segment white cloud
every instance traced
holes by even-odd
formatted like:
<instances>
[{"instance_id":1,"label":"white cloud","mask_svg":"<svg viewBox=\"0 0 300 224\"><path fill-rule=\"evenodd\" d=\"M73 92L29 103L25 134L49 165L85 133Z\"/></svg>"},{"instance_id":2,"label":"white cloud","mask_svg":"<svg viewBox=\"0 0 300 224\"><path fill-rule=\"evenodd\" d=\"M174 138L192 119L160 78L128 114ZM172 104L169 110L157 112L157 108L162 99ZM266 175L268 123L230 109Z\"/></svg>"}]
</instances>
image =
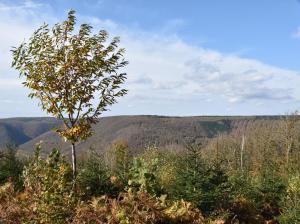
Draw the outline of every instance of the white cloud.
<instances>
[{"instance_id":1,"label":"white cloud","mask_svg":"<svg viewBox=\"0 0 300 224\"><path fill-rule=\"evenodd\" d=\"M132 79L141 74L151 80L149 89L152 95L176 97L180 100L188 99L192 97L200 99L204 96L215 98L217 96L222 98L228 102L235 102L266 101L275 100L279 102L286 101L299 100L300 96L298 91L297 84L300 83L300 77L298 72L286 70L264 64L258 61L224 54L217 51L194 47L178 39L162 40L155 38L146 40L142 38L126 36L124 43L128 53L127 55L131 63L129 67L129 71ZM145 86L144 82L132 90L138 95L142 95L146 96L149 92L141 91Z\"/></svg>"},{"instance_id":2,"label":"white cloud","mask_svg":"<svg viewBox=\"0 0 300 224\"><path fill-rule=\"evenodd\" d=\"M9 75L6 73L11 73L10 65L11 63L11 56L10 51L13 46L16 46L26 39L28 39L34 30L46 20L53 23L53 17L47 14L47 5L34 2L35 1L27 0L19 4L9 4L1 3L1 0L0 1L0 27L1 31L0 40L0 75ZM40 9L44 9L44 13L40 13Z\"/></svg>"},{"instance_id":3,"label":"white cloud","mask_svg":"<svg viewBox=\"0 0 300 224\"><path fill-rule=\"evenodd\" d=\"M39 25L44 21L42 19L48 15L39 13L38 10L45 5L29 1L24 1L20 4L5 4L0 1L0 30L2 31L0 37L0 100L3 104L0 110L0 117L25 116L37 116L46 115L37 108L37 102L27 98L28 92L22 85L22 80L18 78L17 72L10 68L12 59L10 51L12 46L16 46L21 43L24 39L29 37L33 31ZM49 17L50 21L53 18Z\"/></svg>"},{"instance_id":4,"label":"white cloud","mask_svg":"<svg viewBox=\"0 0 300 224\"><path fill-rule=\"evenodd\" d=\"M9 12L13 11L15 12L23 10L27 10L39 8L39 7L43 6L43 4L34 2L34 1L29 0L25 0L19 4L9 4L11 5L5 4L0 2L0 11L3 12Z\"/></svg>"},{"instance_id":5,"label":"white cloud","mask_svg":"<svg viewBox=\"0 0 300 224\"><path fill-rule=\"evenodd\" d=\"M102 20L98 18L80 15L79 23L88 22L93 24L96 30L105 28L113 35L121 36L121 43L127 50L126 56L130 63L126 70L128 77L127 87L130 93L124 98L120 100L120 104L113 107L113 114L155 114L188 115L213 114L277 114L296 108L300 100L300 91L298 87L300 80L298 71L292 71L265 64L259 61L221 53L216 50L202 48L185 42L175 35L167 35L163 33L152 33L126 27L116 23L112 20ZM0 75L4 78L0 79L0 100L8 102L15 101L16 105L24 109L15 111L13 107L9 110L0 111L0 116L6 116L11 110L11 116L20 116L40 114L36 104L27 99L24 88L21 87L21 80L14 78L18 75L9 68L11 59L9 51L11 46L15 46L30 35L37 26L45 21L52 23L56 19L44 8L49 6L36 4L32 1L27 1L21 6L0 4L0 30L7 30L0 37ZM171 25L182 25L181 21L174 20Z\"/></svg>"}]
</instances>

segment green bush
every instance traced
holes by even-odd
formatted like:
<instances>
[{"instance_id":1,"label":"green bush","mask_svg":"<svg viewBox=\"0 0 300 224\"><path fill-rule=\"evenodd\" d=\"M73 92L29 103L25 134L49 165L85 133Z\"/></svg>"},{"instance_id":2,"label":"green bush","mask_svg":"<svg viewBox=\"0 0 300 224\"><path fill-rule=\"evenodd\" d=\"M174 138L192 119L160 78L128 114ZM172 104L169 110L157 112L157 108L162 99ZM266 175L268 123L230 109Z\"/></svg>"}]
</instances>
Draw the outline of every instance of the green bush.
<instances>
[{"instance_id":1,"label":"green bush","mask_svg":"<svg viewBox=\"0 0 300 224\"><path fill-rule=\"evenodd\" d=\"M158 168L159 170L158 163L159 159L157 158L150 159L146 160L147 159L140 157L138 157L133 159L133 164L129 172L128 191L146 192L157 196L162 194L163 192L158 180Z\"/></svg>"},{"instance_id":2,"label":"green bush","mask_svg":"<svg viewBox=\"0 0 300 224\"><path fill-rule=\"evenodd\" d=\"M54 149L45 161L41 156L39 146L36 151L35 157L29 165L25 167L24 174L24 178L25 192L28 196L28 202L29 208L34 214L31 220L40 223L66 223L67 220L72 217L76 204L76 199L74 195L72 177L72 171L70 165L65 160L58 150Z\"/></svg>"},{"instance_id":3,"label":"green bush","mask_svg":"<svg viewBox=\"0 0 300 224\"><path fill-rule=\"evenodd\" d=\"M107 164L110 168L110 172L112 176L116 177L119 180L125 185L127 184L128 180L129 170L131 166L133 157L132 157L129 146L128 146L127 142L120 140L112 144L112 146L109 150L107 154Z\"/></svg>"},{"instance_id":4,"label":"green bush","mask_svg":"<svg viewBox=\"0 0 300 224\"><path fill-rule=\"evenodd\" d=\"M280 222L280 223L285 224L296 223L300 223L300 175L298 174L297 174L290 177L288 183L286 194L282 199L281 208L282 208L282 212L279 218Z\"/></svg>"},{"instance_id":5,"label":"green bush","mask_svg":"<svg viewBox=\"0 0 300 224\"><path fill-rule=\"evenodd\" d=\"M286 190L286 186L287 188L284 178L274 172L274 170L268 169L264 174L259 176L258 179L258 195L256 199L256 201L257 207L261 214L266 220L270 220L276 218L280 213L280 202L282 197L284 197Z\"/></svg>"},{"instance_id":6,"label":"green bush","mask_svg":"<svg viewBox=\"0 0 300 224\"><path fill-rule=\"evenodd\" d=\"M0 222L9 223L109 223L113 224L122 223L204 223L202 215L204 214L207 222L247 223L252 224L280 220L280 223L300 223L300 175L295 171L282 172L281 168L270 160L254 171L250 170L236 171L230 169L226 171L220 161L203 159L200 149L192 148L184 152L163 152L154 147L148 148L144 154L135 157L131 156L125 144L114 145L114 149L107 154L99 154L93 151L82 162L79 171L76 188L73 184L71 167L58 150L54 150L45 160L40 154L40 148L37 149L35 156L23 171L23 177L24 187L18 190L14 189L15 178L20 171L11 162L18 161L14 151L7 153L5 157L0 158L0 164L3 168L2 176L3 186L0 186ZM107 155L113 156L107 159Z\"/></svg>"},{"instance_id":7,"label":"green bush","mask_svg":"<svg viewBox=\"0 0 300 224\"><path fill-rule=\"evenodd\" d=\"M231 217L237 217L235 218L241 221L244 218L246 213L250 214L254 217L262 217L266 220L274 220L279 215L280 211L280 201L282 197L285 193L286 186L285 181L282 176L277 173L276 169L271 169L267 167L255 174L244 173L240 172L231 172L229 176L230 192L230 198L229 209L231 213ZM241 199L241 201L237 201L237 199ZM242 205L240 209L238 205ZM248 207L249 211L246 211Z\"/></svg>"},{"instance_id":8,"label":"green bush","mask_svg":"<svg viewBox=\"0 0 300 224\"><path fill-rule=\"evenodd\" d=\"M103 155L98 154L92 151L88 158L85 160L80 169L78 177L78 185L80 188L82 193L89 198L93 196L109 195L114 197L118 195L118 194L123 188L122 184L118 182L115 177L111 176L109 169L105 163Z\"/></svg>"},{"instance_id":9,"label":"green bush","mask_svg":"<svg viewBox=\"0 0 300 224\"><path fill-rule=\"evenodd\" d=\"M216 164L207 164L201 157L201 155L193 153L188 153L178 158L177 165L178 164L174 188L169 190L171 196L175 199L183 199L187 201L193 202L204 214L209 215L222 209L227 202L228 198L228 178L224 171Z\"/></svg>"},{"instance_id":10,"label":"green bush","mask_svg":"<svg viewBox=\"0 0 300 224\"><path fill-rule=\"evenodd\" d=\"M0 152L0 184L4 184L9 181L10 182L12 182L16 190L21 190L23 185L22 175L24 164L16 155L17 151L16 147L9 145L4 150Z\"/></svg>"}]
</instances>

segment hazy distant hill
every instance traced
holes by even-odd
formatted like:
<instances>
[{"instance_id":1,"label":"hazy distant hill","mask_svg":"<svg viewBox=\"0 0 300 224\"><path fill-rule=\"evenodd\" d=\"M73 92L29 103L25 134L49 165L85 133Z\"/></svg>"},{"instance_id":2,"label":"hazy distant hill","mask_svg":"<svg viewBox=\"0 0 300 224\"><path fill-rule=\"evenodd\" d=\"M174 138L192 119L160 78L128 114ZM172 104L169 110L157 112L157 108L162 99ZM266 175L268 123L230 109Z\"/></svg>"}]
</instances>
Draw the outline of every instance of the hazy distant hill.
<instances>
[{"instance_id":1,"label":"hazy distant hill","mask_svg":"<svg viewBox=\"0 0 300 224\"><path fill-rule=\"evenodd\" d=\"M220 133L226 133L238 127L257 120L270 120L279 118L277 117L205 117L201 116L195 117L174 117L152 116L148 116L119 116L102 118L98 124L94 126L94 135L85 142L81 143L77 146L78 151L81 152L89 148L92 148L98 150L103 150L113 142L117 140L124 140L128 142L130 147L140 150L146 147L144 146L155 144L159 146L170 147L180 147L192 142L199 142L205 138L211 138ZM29 153L33 151L36 144L41 141L43 142L43 148L46 152L55 147L57 147L65 151L69 149L69 144L63 142L59 136L51 131L47 131L46 128L41 131L40 135L34 138L28 138L28 142L24 137L24 144L19 145L21 149ZM59 124L53 119L46 120L40 119L35 121L33 124L37 125L39 122L44 123L47 121L52 121L52 124Z\"/></svg>"},{"instance_id":2,"label":"hazy distant hill","mask_svg":"<svg viewBox=\"0 0 300 224\"><path fill-rule=\"evenodd\" d=\"M8 144L20 145L29 141L35 138L44 133L49 131L60 124L56 119L52 118L9 118L7 119L0 119L0 147L3 147Z\"/></svg>"}]
</instances>

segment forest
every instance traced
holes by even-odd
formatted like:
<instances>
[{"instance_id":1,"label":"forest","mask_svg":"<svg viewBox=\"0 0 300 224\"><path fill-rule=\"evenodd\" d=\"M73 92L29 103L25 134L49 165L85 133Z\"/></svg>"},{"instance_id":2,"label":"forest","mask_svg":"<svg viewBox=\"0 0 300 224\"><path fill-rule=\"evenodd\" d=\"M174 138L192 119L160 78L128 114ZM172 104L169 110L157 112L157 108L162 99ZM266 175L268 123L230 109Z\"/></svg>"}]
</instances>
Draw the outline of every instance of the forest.
<instances>
[{"instance_id":1,"label":"forest","mask_svg":"<svg viewBox=\"0 0 300 224\"><path fill-rule=\"evenodd\" d=\"M51 27L46 23L35 31L30 39L17 47L12 48L12 67L16 69L24 80L23 85L30 90L29 97L38 99L42 110L59 120L63 124L54 130L70 147L70 157L61 152L59 148L54 148L51 153L44 155L42 144L37 144L33 156L18 155L18 148L9 145L0 152L0 223L77 223L140 224L144 223L171 224L183 223L206 224L240 224L279 223L283 224L300 223L300 122L298 112L291 113L274 120L254 120L235 127L230 132L221 134L216 137L186 144L183 150L170 150L150 143L141 153L129 146L127 141L120 139L111 143L106 151L85 148L84 153L78 154L77 146L95 134L93 126L101 121L102 114L129 91L124 87L127 75L124 71L128 63L124 57L125 49L119 47L120 37L110 38L106 31L92 32L92 26L84 23L77 29L75 11L71 9L66 20Z\"/></svg>"}]
</instances>

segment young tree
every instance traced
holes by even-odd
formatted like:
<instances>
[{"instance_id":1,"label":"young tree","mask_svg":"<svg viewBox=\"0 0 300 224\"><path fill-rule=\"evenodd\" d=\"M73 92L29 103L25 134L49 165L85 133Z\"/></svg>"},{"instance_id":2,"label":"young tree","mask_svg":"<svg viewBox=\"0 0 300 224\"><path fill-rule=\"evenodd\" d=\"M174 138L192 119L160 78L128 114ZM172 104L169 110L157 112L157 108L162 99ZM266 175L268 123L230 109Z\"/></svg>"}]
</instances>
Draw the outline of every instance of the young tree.
<instances>
[{"instance_id":1,"label":"young tree","mask_svg":"<svg viewBox=\"0 0 300 224\"><path fill-rule=\"evenodd\" d=\"M289 170L290 166L290 159L291 155L297 144L298 131L298 123L299 121L298 112L296 111L290 114L286 114L286 115L282 120L282 131L284 132L283 134L285 141L284 143L285 147L286 166Z\"/></svg>"},{"instance_id":2,"label":"young tree","mask_svg":"<svg viewBox=\"0 0 300 224\"><path fill-rule=\"evenodd\" d=\"M74 32L76 22L75 11L71 10L68 14L68 20L57 24L50 30L49 25L45 24L35 31L27 43L23 43L18 47L12 48L13 59L12 66L18 70L21 76L25 77L24 85L32 90L28 97L39 99L42 109L56 117L64 121L64 127L56 131L66 140L72 144L72 159L73 177L75 182L76 176L76 156L75 145L78 141L87 139L92 133L91 125L99 121L100 114L108 109L106 108L115 103L117 98L126 94L128 91L120 86L126 81L126 74L118 71L129 63L124 58L125 48L118 48L119 40L118 36L114 38L107 44L108 37L108 33L102 30L96 34L92 34L92 26L83 23L76 34Z\"/></svg>"}]
</instances>

